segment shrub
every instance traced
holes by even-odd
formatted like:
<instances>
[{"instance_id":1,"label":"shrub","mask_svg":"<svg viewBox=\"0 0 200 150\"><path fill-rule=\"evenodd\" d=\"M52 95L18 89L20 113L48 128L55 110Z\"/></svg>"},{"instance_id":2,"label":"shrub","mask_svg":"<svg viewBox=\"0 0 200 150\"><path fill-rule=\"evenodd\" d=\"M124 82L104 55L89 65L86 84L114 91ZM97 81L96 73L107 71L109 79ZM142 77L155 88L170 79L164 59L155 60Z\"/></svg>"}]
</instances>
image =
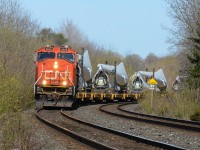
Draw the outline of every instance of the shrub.
<instances>
[{"instance_id":1,"label":"shrub","mask_svg":"<svg viewBox=\"0 0 200 150\"><path fill-rule=\"evenodd\" d=\"M191 120L196 121L200 121L200 108L194 111L194 112L190 117Z\"/></svg>"}]
</instances>

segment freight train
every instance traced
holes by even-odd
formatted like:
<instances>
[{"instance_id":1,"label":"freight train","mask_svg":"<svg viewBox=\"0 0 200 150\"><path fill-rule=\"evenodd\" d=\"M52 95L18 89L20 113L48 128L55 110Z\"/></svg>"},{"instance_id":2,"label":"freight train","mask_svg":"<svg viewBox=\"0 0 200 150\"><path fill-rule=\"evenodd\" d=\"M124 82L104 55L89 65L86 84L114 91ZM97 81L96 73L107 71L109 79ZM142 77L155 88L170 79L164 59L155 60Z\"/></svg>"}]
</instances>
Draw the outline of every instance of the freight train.
<instances>
[{"instance_id":1,"label":"freight train","mask_svg":"<svg viewBox=\"0 0 200 150\"><path fill-rule=\"evenodd\" d=\"M92 66L89 58L89 54L87 50L80 54L74 50L70 47L66 46L48 46L48 45L37 50L36 49L35 70L35 76L34 91L36 103L36 107L46 106L61 107L71 107L75 102L84 101L107 101L122 100L124 101L137 99L141 96L141 92L129 90L128 85L128 78L123 63L113 65L103 64L98 64L98 70L93 77L92 72Z\"/></svg>"}]
</instances>

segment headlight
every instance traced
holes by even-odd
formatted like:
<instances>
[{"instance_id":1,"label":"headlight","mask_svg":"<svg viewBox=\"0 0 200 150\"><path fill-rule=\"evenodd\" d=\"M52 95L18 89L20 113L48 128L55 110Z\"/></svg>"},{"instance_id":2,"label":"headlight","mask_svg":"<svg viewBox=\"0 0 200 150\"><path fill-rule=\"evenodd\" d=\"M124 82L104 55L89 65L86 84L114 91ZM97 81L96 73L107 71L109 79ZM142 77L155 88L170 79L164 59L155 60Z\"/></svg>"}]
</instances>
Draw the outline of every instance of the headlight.
<instances>
[{"instance_id":1,"label":"headlight","mask_svg":"<svg viewBox=\"0 0 200 150\"><path fill-rule=\"evenodd\" d=\"M54 62L54 68L57 69L58 67L58 62Z\"/></svg>"},{"instance_id":2,"label":"headlight","mask_svg":"<svg viewBox=\"0 0 200 150\"><path fill-rule=\"evenodd\" d=\"M43 80L42 83L44 85L46 85L47 81L45 80Z\"/></svg>"},{"instance_id":3,"label":"headlight","mask_svg":"<svg viewBox=\"0 0 200 150\"><path fill-rule=\"evenodd\" d=\"M64 86L68 84L67 83L66 81L63 81L63 84Z\"/></svg>"}]
</instances>

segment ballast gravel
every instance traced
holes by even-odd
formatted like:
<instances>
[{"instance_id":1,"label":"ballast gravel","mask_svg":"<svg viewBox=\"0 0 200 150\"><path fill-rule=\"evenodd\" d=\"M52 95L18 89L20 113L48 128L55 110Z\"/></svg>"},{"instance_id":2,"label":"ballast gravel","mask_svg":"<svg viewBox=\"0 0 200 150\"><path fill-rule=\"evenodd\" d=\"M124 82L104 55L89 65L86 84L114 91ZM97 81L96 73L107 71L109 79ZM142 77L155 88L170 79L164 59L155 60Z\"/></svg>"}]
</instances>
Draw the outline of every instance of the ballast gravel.
<instances>
[{"instance_id":1,"label":"ballast gravel","mask_svg":"<svg viewBox=\"0 0 200 150\"><path fill-rule=\"evenodd\" d=\"M71 111L67 112L72 116L85 121L96 124L106 127L114 129L127 133L158 141L174 145L188 149L196 149L194 150L200 149L200 133L192 133L188 131L180 130L176 130L171 128L167 128L163 130L163 127L158 127L160 126L140 122L132 120L125 119L109 115L99 111L99 109L100 105L91 105L87 106L84 106L80 107L76 110ZM128 106L128 109L135 109L135 105L131 108L131 106Z\"/></svg>"}]
</instances>

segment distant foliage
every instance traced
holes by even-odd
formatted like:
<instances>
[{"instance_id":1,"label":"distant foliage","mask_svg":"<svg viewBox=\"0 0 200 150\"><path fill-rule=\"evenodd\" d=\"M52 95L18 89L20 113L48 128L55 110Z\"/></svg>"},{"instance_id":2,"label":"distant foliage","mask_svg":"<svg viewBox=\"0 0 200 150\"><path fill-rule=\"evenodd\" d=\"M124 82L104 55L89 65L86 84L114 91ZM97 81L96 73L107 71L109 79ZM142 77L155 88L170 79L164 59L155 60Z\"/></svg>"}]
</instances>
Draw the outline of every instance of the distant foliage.
<instances>
[{"instance_id":1,"label":"distant foliage","mask_svg":"<svg viewBox=\"0 0 200 150\"><path fill-rule=\"evenodd\" d=\"M200 25L199 23L198 29L196 34L197 36L193 38L189 38L193 43L194 46L193 47L190 54L187 55L187 56L189 60L192 65L189 69L189 76L188 80L191 87L197 89L195 88L200 88Z\"/></svg>"},{"instance_id":2,"label":"distant foliage","mask_svg":"<svg viewBox=\"0 0 200 150\"><path fill-rule=\"evenodd\" d=\"M149 63L150 64L156 64L156 63L158 59L158 57L153 53L149 53L145 59L145 63L148 68Z\"/></svg>"},{"instance_id":3,"label":"distant foliage","mask_svg":"<svg viewBox=\"0 0 200 150\"><path fill-rule=\"evenodd\" d=\"M53 30L49 28L45 28L41 29L41 31L37 33L37 37L43 42L47 41L50 43L48 44L56 45L60 46L66 44L67 40L68 41L64 36L62 33L57 33L53 32Z\"/></svg>"},{"instance_id":4,"label":"distant foliage","mask_svg":"<svg viewBox=\"0 0 200 150\"><path fill-rule=\"evenodd\" d=\"M144 60L138 55L136 54L128 54L130 55L126 55L126 58L125 56L124 61L127 67L130 67L131 70L135 72L142 70L146 69L145 68Z\"/></svg>"},{"instance_id":5,"label":"distant foliage","mask_svg":"<svg viewBox=\"0 0 200 150\"><path fill-rule=\"evenodd\" d=\"M62 45L66 44L67 40L65 37L64 39L64 35L60 33L56 34L54 34L53 37L53 41L55 44L56 45Z\"/></svg>"}]
</instances>

